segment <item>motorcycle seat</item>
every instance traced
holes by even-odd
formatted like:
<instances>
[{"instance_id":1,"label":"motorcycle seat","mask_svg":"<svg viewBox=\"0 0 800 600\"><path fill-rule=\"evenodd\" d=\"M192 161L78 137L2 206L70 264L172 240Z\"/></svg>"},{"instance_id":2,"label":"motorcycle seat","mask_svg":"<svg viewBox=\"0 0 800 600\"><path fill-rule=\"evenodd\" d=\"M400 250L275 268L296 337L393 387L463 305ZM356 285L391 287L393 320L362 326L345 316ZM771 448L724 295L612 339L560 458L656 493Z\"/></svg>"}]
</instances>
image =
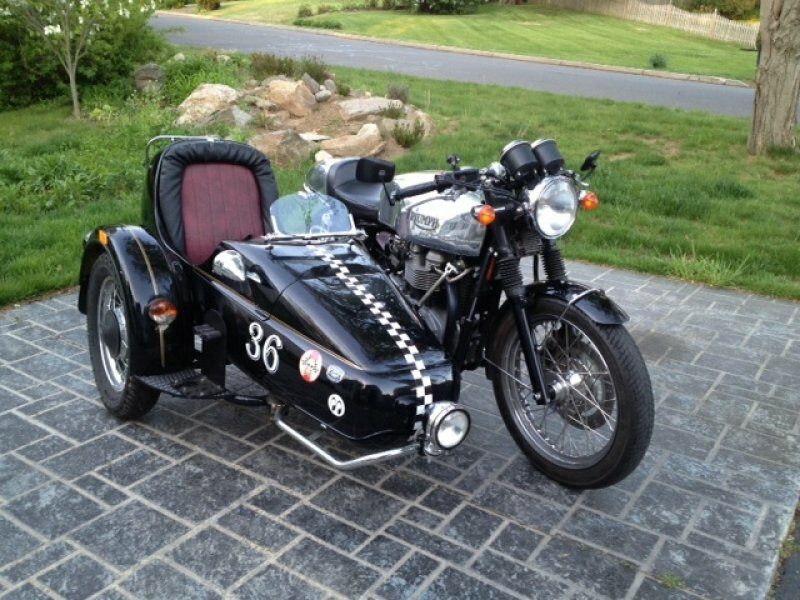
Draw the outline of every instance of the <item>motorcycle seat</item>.
<instances>
[{"instance_id":1,"label":"motorcycle seat","mask_svg":"<svg viewBox=\"0 0 800 600\"><path fill-rule=\"evenodd\" d=\"M355 157L337 161L330 169L327 176L327 189L329 195L342 201L349 209L355 220L364 219L373 221L377 220L381 197L383 190L383 184L378 182L366 182L359 179L358 175L360 162L368 159Z\"/></svg>"}]
</instances>

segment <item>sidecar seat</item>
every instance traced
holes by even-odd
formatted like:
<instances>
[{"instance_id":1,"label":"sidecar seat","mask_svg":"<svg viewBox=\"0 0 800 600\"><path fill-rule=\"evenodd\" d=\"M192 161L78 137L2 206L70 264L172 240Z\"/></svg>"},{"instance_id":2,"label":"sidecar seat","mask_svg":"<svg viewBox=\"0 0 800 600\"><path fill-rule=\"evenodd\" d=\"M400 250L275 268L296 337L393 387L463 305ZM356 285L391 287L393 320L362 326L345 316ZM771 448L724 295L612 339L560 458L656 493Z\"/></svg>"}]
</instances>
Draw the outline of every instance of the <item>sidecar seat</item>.
<instances>
[{"instance_id":1,"label":"sidecar seat","mask_svg":"<svg viewBox=\"0 0 800 600\"><path fill-rule=\"evenodd\" d=\"M269 230L269 205L278 198L278 190L269 160L261 152L250 146L230 141L213 141L198 139L174 143L163 151L158 166L155 195L161 228L169 237L168 242L192 264L201 265L209 259L220 242L227 240L241 240L251 236L260 236Z\"/></svg>"}]
</instances>

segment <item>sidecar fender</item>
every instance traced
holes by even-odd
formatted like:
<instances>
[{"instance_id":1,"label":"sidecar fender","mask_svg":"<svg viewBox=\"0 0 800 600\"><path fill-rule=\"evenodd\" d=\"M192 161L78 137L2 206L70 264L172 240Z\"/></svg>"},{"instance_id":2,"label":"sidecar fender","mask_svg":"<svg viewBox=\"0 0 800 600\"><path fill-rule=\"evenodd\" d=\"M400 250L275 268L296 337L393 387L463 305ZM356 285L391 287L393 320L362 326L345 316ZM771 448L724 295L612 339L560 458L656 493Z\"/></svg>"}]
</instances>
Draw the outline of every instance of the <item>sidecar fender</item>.
<instances>
[{"instance_id":1,"label":"sidecar fender","mask_svg":"<svg viewBox=\"0 0 800 600\"><path fill-rule=\"evenodd\" d=\"M182 268L177 260L169 261L162 247L150 233L138 226L100 227L88 234L84 242L84 251L80 269L78 307L83 314L87 313L87 297L89 277L94 264L104 252L110 256L116 268L128 308L129 331L132 345L136 350L132 357L132 371L139 375L158 374L183 369L191 360L191 316L188 311ZM147 313L149 304L158 297L169 299L178 309L178 317L167 329L159 329Z\"/></svg>"}]
</instances>

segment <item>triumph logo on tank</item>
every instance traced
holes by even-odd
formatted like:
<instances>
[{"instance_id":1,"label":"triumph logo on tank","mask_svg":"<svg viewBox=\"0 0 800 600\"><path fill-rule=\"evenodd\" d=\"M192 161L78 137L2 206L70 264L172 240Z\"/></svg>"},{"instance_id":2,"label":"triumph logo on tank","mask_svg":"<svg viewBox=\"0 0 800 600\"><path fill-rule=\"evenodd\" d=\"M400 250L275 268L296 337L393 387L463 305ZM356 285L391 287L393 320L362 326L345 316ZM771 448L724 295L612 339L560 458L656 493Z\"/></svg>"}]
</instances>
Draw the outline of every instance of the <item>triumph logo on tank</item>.
<instances>
[{"instance_id":1,"label":"triumph logo on tank","mask_svg":"<svg viewBox=\"0 0 800 600\"><path fill-rule=\"evenodd\" d=\"M414 224L418 227L425 230L434 230L438 228L439 224L439 219L435 217L418 213L410 213L409 218L410 222Z\"/></svg>"},{"instance_id":2,"label":"triumph logo on tank","mask_svg":"<svg viewBox=\"0 0 800 600\"><path fill-rule=\"evenodd\" d=\"M299 371L303 380L309 383L316 381L322 370L322 358L320 353L317 350L311 349L303 353L299 361Z\"/></svg>"}]
</instances>

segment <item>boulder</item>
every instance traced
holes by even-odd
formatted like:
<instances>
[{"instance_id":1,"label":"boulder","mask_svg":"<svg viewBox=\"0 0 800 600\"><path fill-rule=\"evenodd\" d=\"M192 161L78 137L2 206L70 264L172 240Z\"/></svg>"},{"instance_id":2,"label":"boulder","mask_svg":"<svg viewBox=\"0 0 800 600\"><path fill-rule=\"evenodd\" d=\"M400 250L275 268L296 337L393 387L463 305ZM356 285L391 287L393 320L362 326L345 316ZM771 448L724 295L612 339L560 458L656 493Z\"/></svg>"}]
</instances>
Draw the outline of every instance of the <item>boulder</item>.
<instances>
[{"instance_id":1,"label":"boulder","mask_svg":"<svg viewBox=\"0 0 800 600\"><path fill-rule=\"evenodd\" d=\"M243 96L242 101L249 105L253 106L261 110L269 110L270 106L275 106L267 99L261 96L251 95Z\"/></svg>"},{"instance_id":2,"label":"boulder","mask_svg":"<svg viewBox=\"0 0 800 600\"><path fill-rule=\"evenodd\" d=\"M184 53L178 52L173 56L171 60L177 62L183 62L187 59L186 58Z\"/></svg>"},{"instance_id":3,"label":"boulder","mask_svg":"<svg viewBox=\"0 0 800 600\"><path fill-rule=\"evenodd\" d=\"M320 84L315 80L307 73L304 73L301 80L309 89L313 95L320 91Z\"/></svg>"},{"instance_id":4,"label":"boulder","mask_svg":"<svg viewBox=\"0 0 800 600\"><path fill-rule=\"evenodd\" d=\"M372 156L381 152L385 146L385 142L383 142L378 126L374 124L365 124L360 129L358 133L354 135L347 135L322 142L321 149L324 150L334 156L342 157L351 156Z\"/></svg>"},{"instance_id":5,"label":"boulder","mask_svg":"<svg viewBox=\"0 0 800 600\"><path fill-rule=\"evenodd\" d=\"M238 92L229 86L221 84L201 84L179 105L178 109L180 114L176 121L176 125L187 125L205 122L213 115L232 106L238 98Z\"/></svg>"},{"instance_id":6,"label":"boulder","mask_svg":"<svg viewBox=\"0 0 800 600\"><path fill-rule=\"evenodd\" d=\"M417 121L422 122L424 129L424 137L426 138L430 136L433 131L434 125L432 118L426 113L417 109L408 111L408 119L413 123Z\"/></svg>"},{"instance_id":7,"label":"boulder","mask_svg":"<svg viewBox=\"0 0 800 600\"><path fill-rule=\"evenodd\" d=\"M302 82L285 81L276 79L270 82L268 86L270 101L287 110L295 117L304 117L310 114L316 107L316 101L313 95L307 87Z\"/></svg>"},{"instance_id":8,"label":"boulder","mask_svg":"<svg viewBox=\"0 0 800 600\"><path fill-rule=\"evenodd\" d=\"M253 120L253 116L249 113L234 105L230 107L214 114L212 118L213 122L218 123L226 123L239 128L246 128Z\"/></svg>"},{"instance_id":9,"label":"boulder","mask_svg":"<svg viewBox=\"0 0 800 600\"><path fill-rule=\"evenodd\" d=\"M247 142L262 152L273 162L280 166L296 166L306 160L316 148L317 144L303 140L295 131L288 129L256 135Z\"/></svg>"},{"instance_id":10,"label":"boulder","mask_svg":"<svg viewBox=\"0 0 800 600\"><path fill-rule=\"evenodd\" d=\"M335 94L337 89L335 81L332 79L326 79L323 83L324 87L333 94Z\"/></svg>"},{"instance_id":11,"label":"boulder","mask_svg":"<svg viewBox=\"0 0 800 600\"><path fill-rule=\"evenodd\" d=\"M148 93L160 91L163 87L165 80L165 74L161 66L155 63L148 63L137 69L134 74L135 86L138 91Z\"/></svg>"},{"instance_id":12,"label":"boulder","mask_svg":"<svg viewBox=\"0 0 800 600\"><path fill-rule=\"evenodd\" d=\"M377 97L372 97L354 98L340 101L338 105L344 121L348 121L364 117L368 115L376 115L389 108L400 108L404 105L399 100Z\"/></svg>"},{"instance_id":13,"label":"boulder","mask_svg":"<svg viewBox=\"0 0 800 600\"><path fill-rule=\"evenodd\" d=\"M261 82L261 86L267 89L272 81L292 81L290 78L284 75L274 75L266 78Z\"/></svg>"},{"instance_id":14,"label":"boulder","mask_svg":"<svg viewBox=\"0 0 800 600\"><path fill-rule=\"evenodd\" d=\"M319 103L325 102L331 98L332 92L326 89L322 89L314 95L316 101Z\"/></svg>"},{"instance_id":15,"label":"boulder","mask_svg":"<svg viewBox=\"0 0 800 600\"><path fill-rule=\"evenodd\" d=\"M314 155L315 162L323 162L331 160L334 158L331 154L324 150L320 150Z\"/></svg>"},{"instance_id":16,"label":"boulder","mask_svg":"<svg viewBox=\"0 0 800 600\"><path fill-rule=\"evenodd\" d=\"M305 140L311 142L319 142L331 139L329 136L315 132L307 132L305 133L299 133L300 137Z\"/></svg>"},{"instance_id":17,"label":"boulder","mask_svg":"<svg viewBox=\"0 0 800 600\"><path fill-rule=\"evenodd\" d=\"M383 118L379 124L379 129L382 135L387 138L391 137L394 129L398 122L396 119L387 118Z\"/></svg>"}]
</instances>

